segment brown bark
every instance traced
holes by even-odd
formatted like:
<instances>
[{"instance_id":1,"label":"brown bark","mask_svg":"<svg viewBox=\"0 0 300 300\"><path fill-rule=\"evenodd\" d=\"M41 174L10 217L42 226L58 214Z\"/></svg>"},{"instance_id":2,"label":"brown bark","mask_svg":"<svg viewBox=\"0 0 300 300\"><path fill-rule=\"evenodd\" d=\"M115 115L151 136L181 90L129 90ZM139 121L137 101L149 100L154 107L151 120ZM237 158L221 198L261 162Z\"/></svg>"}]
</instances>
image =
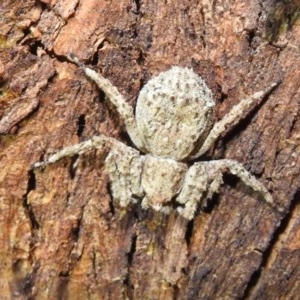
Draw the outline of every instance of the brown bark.
<instances>
[{"instance_id":1,"label":"brown bark","mask_svg":"<svg viewBox=\"0 0 300 300\"><path fill-rule=\"evenodd\" d=\"M80 1L54 1L12 0L0 2L0 74L1 78L0 111L1 150L0 193L1 228L0 241L1 254L0 273L1 299L294 299L298 298L300 269L299 216L299 148L300 133L298 88L300 28L295 22L299 6L292 1L286 10L283 1L165 1L106 1L102 0ZM113 82L133 106L141 87L149 78L174 65L191 67L206 80L217 102L216 119L220 118L245 95L257 91L281 77L282 83L259 108L235 129L222 137L206 158L231 158L240 162L270 190L277 205L285 209L285 213L280 215L239 182L233 182L231 177L226 179L230 185L224 186L207 211L197 214L193 221L187 222L175 213L165 216L150 210L142 212L139 203L127 209L121 209L113 203L109 193L108 177L103 168L106 149L81 155L74 168L75 159L65 159L42 170L31 171L32 164L63 147L74 144L100 134L108 135L130 144L117 115L104 103L104 97L77 67L67 62L66 55L71 53L90 64Z\"/></svg>"}]
</instances>

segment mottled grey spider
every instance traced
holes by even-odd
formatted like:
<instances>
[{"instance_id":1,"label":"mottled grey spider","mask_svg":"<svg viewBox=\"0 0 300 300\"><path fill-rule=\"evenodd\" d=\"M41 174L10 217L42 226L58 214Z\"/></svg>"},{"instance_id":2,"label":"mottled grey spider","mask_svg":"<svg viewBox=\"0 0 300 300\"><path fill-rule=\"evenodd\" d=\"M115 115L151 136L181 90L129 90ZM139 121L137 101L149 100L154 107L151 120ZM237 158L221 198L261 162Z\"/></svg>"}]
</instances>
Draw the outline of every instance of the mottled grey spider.
<instances>
[{"instance_id":1,"label":"mottled grey spider","mask_svg":"<svg viewBox=\"0 0 300 300\"><path fill-rule=\"evenodd\" d=\"M125 207L131 202L138 198L142 198L142 206L145 210L149 207L168 214L172 207L171 200L175 199L178 204L177 211L188 220L193 218L199 203L212 197L219 189L222 183L223 173L228 172L240 178L244 183L263 196L266 202L273 204L272 197L265 187L254 177L237 161L226 159L196 162L190 166L188 162L202 155L211 148L220 135L224 132L226 127L235 125L273 89L279 83L273 83L267 88L248 97L237 104L220 121L213 125L213 112L215 104L210 90L202 78L189 69L176 66L150 80L141 90L137 100L135 117L132 108L114 86L106 79L89 68L82 66L85 74L97 84L99 88L106 94L107 100L111 102L125 123L127 131L132 141L139 150L134 149L112 138L104 136L96 136L86 141L63 149L48 158L47 162L37 162L34 167L39 167L58 161L64 157L80 154L95 148L110 147L110 151L105 160L105 168L109 175L113 198L121 207ZM139 151L147 154L141 155Z\"/></svg>"}]
</instances>

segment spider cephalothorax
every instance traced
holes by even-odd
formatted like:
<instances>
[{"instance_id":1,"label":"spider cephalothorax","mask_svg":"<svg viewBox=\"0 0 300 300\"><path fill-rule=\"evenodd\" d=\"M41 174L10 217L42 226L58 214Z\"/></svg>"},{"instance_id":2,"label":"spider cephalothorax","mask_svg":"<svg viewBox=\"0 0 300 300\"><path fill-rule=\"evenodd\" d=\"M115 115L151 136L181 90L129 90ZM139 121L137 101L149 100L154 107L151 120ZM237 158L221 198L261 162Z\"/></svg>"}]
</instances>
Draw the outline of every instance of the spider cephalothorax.
<instances>
[{"instance_id":1,"label":"spider cephalothorax","mask_svg":"<svg viewBox=\"0 0 300 300\"><path fill-rule=\"evenodd\" d=\"M172 207L171 202L174 196L179 205L177 211L187 219L192 219L199 203L206 199L211 198L223 182L222 177L224 172L228 172L237 176L247 185L262 195L267 202L272 204L273 200L267 189L240 164L236 161L227 159L197 162L190 166L185 162L199 157L212 147L217 138L225 131L225 127L233 126L269 92L278 84L274 83L264 90L256 93L240 102L221 120L213 125L212 120L213 110L215 104L210 90L202 78L189 68L173 67L150 80L141 90L137 101L135 117L132 108L114 86L106 79L91 69L83 66L83 70L89 78L93 80L106 95L108 100L112 103L124 121L131 140L144 155L138 151L112 138L104 136L96 136L87 141L66 148L53 155L45 162L36 163L34 167L39 167L49 163L53 163L64 157L79 154L94 148L110 147L110 151L105 161L105 167L110 179L114 199L124 208L137 197L142 199L142 207L146 209L151 207L158 211L168 213Z\"/></svg>"}]
</instances>

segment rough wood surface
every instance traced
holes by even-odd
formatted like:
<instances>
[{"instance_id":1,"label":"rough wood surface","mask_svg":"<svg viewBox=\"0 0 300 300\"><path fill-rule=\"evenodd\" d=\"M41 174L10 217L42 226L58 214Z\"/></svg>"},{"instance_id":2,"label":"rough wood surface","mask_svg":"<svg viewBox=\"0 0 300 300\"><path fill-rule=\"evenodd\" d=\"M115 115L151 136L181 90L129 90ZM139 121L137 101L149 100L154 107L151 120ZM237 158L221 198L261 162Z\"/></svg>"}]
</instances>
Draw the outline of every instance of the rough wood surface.
<instances>
[{"instance_id":1,"label":"rough wood surface","mask_svg":"<svg viewBox=\"0 0 300 300\"><path fill-rule=\"evenodd\" d=\"M300 6L293 1L286 7L286 1L220 1L134 1L74 0L12 1L5 0L0 2L0 206L0 277L1 299L295 299L299 297L300 255L299 191L300 187L300 143L299 100L300 28L296 22ZM220 119L241 97L261 89L279 78L283 81L264 103L233 131L223 136L206 158L231 158L240 162L270 190L277 205L286 210L281 216L233 178L225 178L227 183L205 212L197 215L193 221L188 222L174 213L168 217L152 211L141 211L139 203L124 211L113 204L109 191L108 177L103 168L106 149L85 154L78 159L65 159L42 170L31 171L31 165L57 150L99 134L110 135L131 146L119 117L104 103L104 97L77 67L67 61L66 56L72 53L109 78L133 106L142 86L148 79L173 65L190 66L206 80L217 102L216 119Z\"/></svg>"}]
</instances>

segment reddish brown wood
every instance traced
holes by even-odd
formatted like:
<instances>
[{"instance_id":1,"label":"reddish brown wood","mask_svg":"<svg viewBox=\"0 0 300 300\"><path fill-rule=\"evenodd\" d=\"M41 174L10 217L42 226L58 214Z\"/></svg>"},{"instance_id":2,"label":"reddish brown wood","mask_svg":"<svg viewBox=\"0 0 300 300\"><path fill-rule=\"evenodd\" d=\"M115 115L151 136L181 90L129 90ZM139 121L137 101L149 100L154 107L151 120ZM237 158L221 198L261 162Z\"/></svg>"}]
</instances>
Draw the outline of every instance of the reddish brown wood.
<instances>
[{"instance_id":1,"label":"reddish brown wood","mask_svg":"<svg viewBox=\"0 0 300 300\"><path fill-rule=\"evenodd\" d=\"M300 146L299 97L300 29L290 8L277 13L274 1L133 1L126 0L118 1L93 0L89 1L51 1L11 1L0 2L0 166L0 247L1 251L0 268L1 299L296 299L299 294L299 228ZM113 82L133 106L141 87L148 79L173 65L188 66L204 77L217 102L216 119L220 118L244 96L260 89L281 78L282 83L261 106L234 130L224 135L210 152L207 158L231 158L239 161L271 191L278 206L287 209L281 216L239 182L233 182L231 177L225 180L233 185L225 186L208 211L199 214L189 223L174 213L169 216L142 210L138 204L124 210L113 203L109 193L107 175L102 166L108 149L93 151L81 156L74 168L74 159L65 159L42 170L32 171L31 165L57 150L100 134L110 135L130 145L121 120L104 101L104 97L79 69L65 59L68 54L75 54L80 60L90 64Z\"/></svg>"}]
</instances>

